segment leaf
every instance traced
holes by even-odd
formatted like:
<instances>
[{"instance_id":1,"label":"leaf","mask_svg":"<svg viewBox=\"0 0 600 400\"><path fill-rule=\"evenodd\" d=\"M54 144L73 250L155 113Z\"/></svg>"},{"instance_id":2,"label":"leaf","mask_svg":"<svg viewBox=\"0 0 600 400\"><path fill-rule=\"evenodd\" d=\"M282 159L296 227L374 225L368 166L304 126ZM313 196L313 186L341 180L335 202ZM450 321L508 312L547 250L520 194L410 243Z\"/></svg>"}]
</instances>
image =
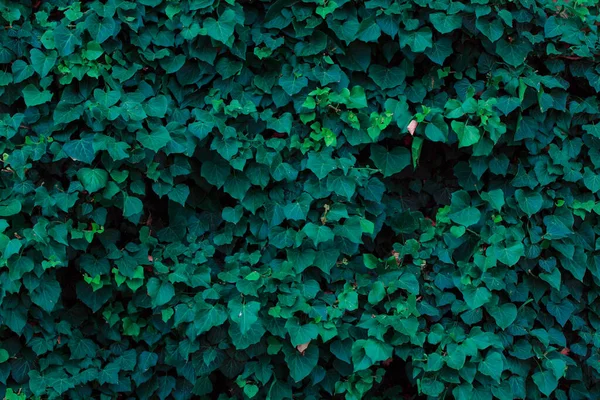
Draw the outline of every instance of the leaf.
<instances>
[{"instance_id":1,"label":"leaf","mask_svg":"<svg viewBox=\"0 0 600 400\"><path fill-rule=\"evenodd\" d=\"M271 129L275 131L281 133L291 133L292 123L293 119L291 113L285 113L278 118L274 118L270 119L267 123L267 129Z\"/></svg>"},{"instance_id":2,"label":"leaf","mask_svg":"<svg viewBox=\"0 0 600 400\"><path fill-rule=\"evenodd\" d=\"M417 53L425 51L428 48L432 47L432 33L430 28L425 27L415 31L411 31L404 34L400 34L400 46L403 47L409 46L411 51Z\"/></svg>"},{"instance_id":3,"label":"leaf","mask_svg":"<svg viewBox=\"0 0 600 400\"><path fill-rule=\"evenodd\" d=\"M265 15L264 24L268 23L280 15L281 11L287 7L290 7L297 3L300 0L278 0L272 4L268 9Z\"/></svg>"},{"instance_id":4,"label":"leaf","mask_svg":"<svg viewBox=\"0 0 600 400\"><path fill-rule=\"evenodd\" d=\"M102 169L98 169L82 168L77 173L77 177L82 183L86 191L93 193L105 187L108 181L108 172Z\"/></svg>"},{"instance_id":5,"label":"leaf","mask_svg":"<svg viewBox=\"0 0 600 400\"><path fill-rule=\"evenodd\" d=\"M561 274L559 270L558 269L554 269L551 273L540 273L539 276L541 279L549 283L551 287L552 287L557 290L560 290L561 286Z\"/></svg>"},{"instance_id":6,"label":"leaf","mask_svg":"<svg viewBox=\"0 0 600 400\"><path fill-rule=\"evenodd\" d=\"M313 242L315 246L333 239L334 235L331 229L326 226L322 226L309 222L304 226L302 230L307 236Z\"/></svg>"},{"instance_id":7,"label":"leaf","mask_svg":"<svg viewBox=\"0 0 600 400\"><path fill-rule=\"evenodd\" d=\"M542 207L543 203L543 199L540 193L530 191L526 191L522 189L518 189L515 193L515 197L520 208L524 212L530 217L540 211Z\"/></svg>"},{"instance_id":8,"label":"leaf","mask_svg":"<svg viewBox=\"0 0 600 400\"><path fill-rule=\"evenodd\" d=\"M138 198L134 196L130 196L126 195L124 199L123 208L123 216L127 218L143 212L143 205L142 201Z\"/></svg>"},{"instance_id":9,"label":"leaf","mask_svg":"<svg viewBox=\"0 0 600 400\"><path fill-rule=\"evenodd\" d=\"M0 364L4 363L5 362L9 359L9 353L4 349L0 349Z\"/></svg>"},{"instance_id":10,"label":"leaf","mask_svg":"<svg viewBox=\"0 0 600 400\"><path fill-rule=\"evenodd\" d=\"M476 19L476 25L477 29L487 37L491 42L495 42L503 37L504 31L504 26L501 20L496 18L491 20L481 17Z\"/></svg>"},{"instance_id":11,"label":"leaf","mask_svg":"<svg viewBox=\"0 0 600 400\"><path fill-rule=\"evenodd\" d=\"M437 31L443 34L449 33L461 27L462 23L462 17L459 15L449 15L445 13L433 13L428 16L430 20Z\"/></svg>"},{"instance_id":12,"label":"leaf","mask_svg":"<svg viewBox=\"0 0 600 400\"><path fill-rule=\"evenodd\" d=\"M31 300L37 305L44 310L48 312L51 312L59 301L61 290L59 283L54 279L46 278L41 280L38 287L30 293Z\"/></svg>"},{"instance_id":13,"label":"leaf","mask_svg":"<svg viewBox=\"0 0 600 400\"><path fill-rule=\"evenodd\" d=\"M90 136L83 139L73 140L68 142L63 146L63 150L69 157L75 161L80 161L90 165L94 161L95 157L96 150L94 149L93 140Z\"/></svg>"},{"instance_id":14,"label":"leaf","mask_svg":"<svg viewBox=\"0 0 600 400\"><path fill-rule=\"evenodd\" d=\"M174 286L169 282L162 281L156 278L149 278L147 285L147 291L152 300L153 307L159 307L164 305L168 303L175 295Z\"/></svg>"},{"instance_id":15,"label":"leaf","mask_svg":"<svg viewBox=\"0 0 600 400\"><path fill-rule=\"evenodd\" d=\"M44 104L48 102L52 99L53 95L50 91L45 90L41 91L36 88L33 84L29 84L24 88L22 92L25 102L28 107L32 107Z\"/></svg>"},{"instance_id":16,"label":"leaf","mask_svg":"<svg viewBox=\"0 0 600 400\"><path fill-rule=\"evenodd\" d=\"M310 343L310 340L309 342L300 344L296 346L296 348L303 356Z\"/></svg>"},{"instance_id":17,"label":"leaf","mask_svg":"<svg viewBox=\"0 0 600 400\"><path fill-rule=\"evenodd\" d=\"M292 70L288 73L284 73L279 79L278 83L289 96L292 96L298 93L308 85L308 78Z\"/></svg>"},{"instance_id":18,"label":"leaf","mask_svg":"<svg viewBox=\"0 0 600 400\"><path fill-rule=\"evenodd\" d=\"M261 303L254 301L248 301L236 299L228 302L229 313L231 320L239 325L240 332L244 334L249 331L251 327L258 319L258 312L261 307Z\"/></svg>"},{"instance_id":19,"label":"leaf","mask_svg":"<svg viewBox=\"0 0 600 400\"><path fill-rule=\"evenodd\" d=\"M504 369L504 363L502 358L500 354L496 352L488 352L488 353L484 360L480 362L479 367L479 372L485 375L489 376L493 379L498 382L500 381L501 375Z\"/></svg>"},{"instance_id":20,"label":"leaf","mask_svg":"<svg viewBox=\"0 0 600 400\"><path fill-rule=\"evenodd\" d=\"M53 30L54 42L59 55L64 57L74 53L76 46L81 45L81 41L80 36L76 34L63 24L60 24ZM96 40L100 43L102 42Z\"/></svg>"},{"instance_id":21,"label":"leaf","mask_svg":"<svg viewBox=\"0 0 600 400\"><path fill-rule=\"evenodd\" d=\"M289 367L290 375L295 382L299 382L309 375L317 365L319 357L319 350L317 346L309 346L303 354L293 349L290 350L285 353L285 361L288 367Z\"/></svg>"},{"instance_id":22,"label":"leaf","mask_svg":"<svg viewBox=\"0 0 600 400\"><path fill-rule=\"evenodd\" d=\"M46 76L52 69L56 63L57 59L57 55L56 51L50 51L46 54L41 51L37 49L32 49L30 52L31 64L34 69L42 78Z\"/></svg>"},{"instance_id":23,"label":"leaf","mask_svg":"<svg viewBox=\"0 0 600 400\"><path fill-rule=\"evenodd\" d=\"M567 209L559 208L553 215L549 215L545 216L543 220L546 227L546 236L551 239L561 239L565 238L569 236L573 233L572 229L574 221L573 217Z\"/></svg>"},{"instance_id":24,"label":"leaf","mask_svg":"<svg viewBox=\"0 0 600 400\"><path fill-rule=\"evenodd\" d=\"M12 64L11 68L13 76L14 83L18 83L22 82L32 76L35 72L34 68L30 65L21 60L17 60Z\"/></svg>"},{"instance_id":25,"label":"leaf","mask_svg":"<svg viewBox=\"0 0 600 400\"><path fill-rule=\"evenodd\" d=\"M332 158L330 152L309 152L308 155L308 160L306 166L320 179L324 178L332 171L337 168L337 164L335 162Z\"/></svg>"},{"instance_id":26,"label":"leaf","mask_svg":"<svg viewBox=\"0 0 600 400\"><path fill-rule=\"evenodd\" d=\"M514 304L510 303L506 303L499 306L490 308L488 311L494 319L499 327L503 330L509 327L515 320L517 316L517 308Z\"/></svg>"},{"instance_id":27,"label":"leaf","mask_svg":"<svg viewBox=\"0 0 600 400\"><path fill-rule=\"evenodd\" d=\"M511 66L516 67L524 64L527 57L532 50L532 46L526 41L522 39L517 39L510 42L503 39L499 39L496 45L496 51L503 60L505 62Z\"/></svg>"},{"instance_id":28,"label":"leaf","mask_svg":"<svg viewBox=\"0 0 600 400\"><path fill-rule=\"evenodd\" d=\"M0 203L0 217L6 217L10 216L15 215L21 212L22 207L21 202L15 199L11 199L13 200L5 200L1 202Z\"/></svg>"},{"instance_id":29,"label":"leaf","mask_svg":"<svg viewBox=\"0 0 600 400\"><path fill-rule=\"evenodd\" d=\"M211 18L207 18L204 22L204 27L210 37L226 45L234 32L235 22L235 12L231 9L226 9L220 16L218 20Z\"/></svg>"},{"instance_id":30,"label":"leaf","mask_svg":"<svg viewBox=\"0 0 600 400\"><path fill-rule=\"evenodd\" d=\"M136 135L136 139L146 148L155 152L159 152L161 150L171 141L171 137L167 129L163 127L159 127L159 128L153 131L149 134L139 131Z\"/></svg>"},{"instance_id":31,"label":"leaf","mask_svg":"<svg viewBox=\"0 0 600 400\"><path fill-rule=\"evenodd\" d=\"M295 347L302 345L303 343L307 343L317 338L319 330L316 324L311 323L305 324L301 324L297 318L291 318L286 321L285 327L288 332L290 336L292 345Z\"/></svg>"},{"instance_id":32,"label":"leaf","mask_svg":"<svg viewBox=\"0 0 600 400\"><path fill-rule=\"evenodd\" d=\"M462 209L462 210L454 212L449 214L449 218L454 222L463 226L468 227L477 224L481 218L481 212L477 208L469 206Z\"/></svg>"},{"instance_id":33,"label":"leaf","mask_svg":"<svg viewBox=\"0 0 600 400\"><path fill-rule=\"evenodd\" d=\"M406 75L405 71L401 68L395 67L389 69L379 65L372 65L369 70L369 75L378 86L382 89L388 89L396 87L400 85L404 82Z\"/></svg>"},{"instance_id":34,"label":"leaf","mask_svg":"<svg viewBox=\"0 0 600 400\"><path fill-rule=\"evenodd\" d=\"M558 386L558 380L551 371L542 371L534 373L532 377L534 382L542 394L546 396L550 396Z\"/></svg>"},{"instance_id":35,"label":"leaf","mask_svg":"<svg viewBox=\"0 0 600 400\"><path fill-rule=\"evenodd\" d=\"M469 308L474 309L481 307L487 303L491 300L491 292L487 288L483 287L475 287L469 286L462 290L462 293L467 304Z\"/></svg>"},{"instance_id":36,"label":"leaf","mask_svg":"<svg viewBox=\"0 0 600 400\"><path fill-rule=\"evenodd\" d=\"M448 141L448 126L444 119L441 115L437 115L433 117L431 122L426 125L425 130L425 136L430 140L434 142L440 142L444 143Z\"/></svg>"},{"instance_id":37,"label":"leaf","mask_svg":"<svg viewBox=\"0 0 600 400\"><path fill-rule=\"evenodd\" d=\"M418 122L415 120L411 120L411 121L407 127L407 129L411 136L414 136L414 134L418 125Z\"/></svg>"},{"instance_id":38,"label":"leaf","mask_svg":"<svg viewBox=\"0 0 600 400\"><path fill-rule=\"evenodd\" d=\"M592 193L597 193L600 189L600 175L595 174L590 168L587 167L583 169L585 170L583 177L583 180L585 187L589 189Z\"/></svg>"},{"instance_id":39,"label":"leaf","mask_svg":"<svg viewBox=\"0 0 600 400\"><path fill-rule=\"evenodd\" d=\"M163 95L159 95L150 99L144 106L144 109L147 115L151 117L157 117L161 118L165 116L167 112L168 102L167 97Z\"/></svg>"},{"instance_id":40,"label":"leaf","mask_svg":"<svg viewBox=\"0 0 600 400\"><path fill-rule=\"evenodd\" d=\"M481 135L477 127L467 125L464 123L457 121L452 121L451 126L453 130L457 134L459 141L459 147L466 147L471 146L479 142Z\"/></svg>"},{"instance_id":41,"label":"leaf","mask_svg":"<svg viewBox=\"0 0 600 400\"><path fill-rule=\"evenodd\" d=\"M525 250L522 242L508 242L504 244L497 244L492 247L493 251L493 255L501 262L509 266L514 266L525 254Z\"/></svg>"},{"instance_id":42,"label":"leaf","mask_svg":"<svg viewBox=\"0 0 600 400\"><path fill-rule=\"evenodd\" d=\"M378 145L371 145L371 155L370 157L373 161L376 167L383 173L384 177L387 177L400 172L405 168L411 164L411 154L406 148L400 147L396 147L389 152L385 147Z\"/></svg>"}]
</instances>

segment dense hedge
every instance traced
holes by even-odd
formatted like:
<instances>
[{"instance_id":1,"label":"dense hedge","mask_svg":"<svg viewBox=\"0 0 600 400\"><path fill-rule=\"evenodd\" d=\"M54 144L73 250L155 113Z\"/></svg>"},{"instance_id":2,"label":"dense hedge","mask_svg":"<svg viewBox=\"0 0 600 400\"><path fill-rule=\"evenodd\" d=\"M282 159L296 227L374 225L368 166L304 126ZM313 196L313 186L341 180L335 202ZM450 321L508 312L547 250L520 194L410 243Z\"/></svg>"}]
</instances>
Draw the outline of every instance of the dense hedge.
<instances>
[{"instance_id":1,"label":"dense hedge","mask_svg":"<svg viewBox=\"0 0 600 400\"><path fill-rule=\"evenodd\" d=\"M275 399L395 399L421 397L466 400L550 399L600 399L600 224L600 140L598 15L595 1L475 0L471 3L445 0L276 0L13 1L0 3L0 152L2 156L0 188L0 395L7 398L130 399L248 398Z\"/></svg>"}]
</instances>

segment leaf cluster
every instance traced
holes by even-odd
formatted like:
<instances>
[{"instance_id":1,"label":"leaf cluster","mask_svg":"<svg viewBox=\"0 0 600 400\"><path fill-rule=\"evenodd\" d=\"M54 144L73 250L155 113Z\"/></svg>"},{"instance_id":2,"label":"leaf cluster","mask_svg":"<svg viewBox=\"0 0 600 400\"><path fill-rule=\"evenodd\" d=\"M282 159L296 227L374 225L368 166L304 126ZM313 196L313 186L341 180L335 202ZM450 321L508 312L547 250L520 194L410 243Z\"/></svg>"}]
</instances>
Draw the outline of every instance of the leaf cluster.
<instances>
[{"instance_id":1,"label":"leaf cluster","mask_svg":"<svg viewBox=\"0 0 600 400\"><path fill-rule=\"evenodd\" d=\"M431 399L594 399L600 397L600 202L599 18L596 1L486 0L311 0L295 1L176 0L0 1L0 398L134 399L255 398L278 400L297 398L393 399L421 396Z\"/></svg>"}]
</instances>

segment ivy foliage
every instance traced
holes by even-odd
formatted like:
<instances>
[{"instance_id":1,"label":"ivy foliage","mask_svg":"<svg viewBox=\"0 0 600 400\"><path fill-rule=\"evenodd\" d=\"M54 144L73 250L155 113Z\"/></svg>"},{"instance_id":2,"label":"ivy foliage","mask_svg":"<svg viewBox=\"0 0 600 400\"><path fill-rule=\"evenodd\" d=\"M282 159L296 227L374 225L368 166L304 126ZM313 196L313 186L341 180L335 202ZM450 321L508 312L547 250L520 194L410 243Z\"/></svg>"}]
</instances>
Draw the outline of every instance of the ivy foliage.
<instances>
[{"instance_id":1,"label":"ivy foliage","mask_svg":"<svg viewBox=\"0 0 600 400\"><path fill-rule=\"evenodd\" d=\"M168 0L0 1L0 253L0 394L7 398L82 399L298 398L393 399L415 396L432 399L596 399L600 397L600 223L600 140L598 15L596 1L299 0Z\"/></svg>"}]
</instances>

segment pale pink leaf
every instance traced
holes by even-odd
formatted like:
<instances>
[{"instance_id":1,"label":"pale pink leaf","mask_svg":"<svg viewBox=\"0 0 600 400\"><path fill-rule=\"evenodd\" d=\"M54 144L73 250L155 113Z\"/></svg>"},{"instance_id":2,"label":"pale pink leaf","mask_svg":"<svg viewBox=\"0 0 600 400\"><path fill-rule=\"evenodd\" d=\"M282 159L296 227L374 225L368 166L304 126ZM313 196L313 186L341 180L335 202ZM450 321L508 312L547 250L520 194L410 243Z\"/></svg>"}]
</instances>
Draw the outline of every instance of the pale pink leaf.
<instances>
[{"instance_id":1,"label":"pale pink leaf","mask_svg":"<svg viewBox=\"0 0 600 400\"><path fill-rule=\"evenodd\" d=\"M418 125L418 123L416 120L412 120L407 127L408 132L412 135L410 136L414 136L414 134Z\"/></svg>"},{"instance_id":2,"label":"pale pink leaf","mask_svg":"<svg viewBox=\"0 0 600 400\"><path fill-rule=\"evenodd\" d=\"M302 354L305 352L309 345L310 341L309 342L302 344L296 346L297 350Z\"/></svg>"}]
</instances>

